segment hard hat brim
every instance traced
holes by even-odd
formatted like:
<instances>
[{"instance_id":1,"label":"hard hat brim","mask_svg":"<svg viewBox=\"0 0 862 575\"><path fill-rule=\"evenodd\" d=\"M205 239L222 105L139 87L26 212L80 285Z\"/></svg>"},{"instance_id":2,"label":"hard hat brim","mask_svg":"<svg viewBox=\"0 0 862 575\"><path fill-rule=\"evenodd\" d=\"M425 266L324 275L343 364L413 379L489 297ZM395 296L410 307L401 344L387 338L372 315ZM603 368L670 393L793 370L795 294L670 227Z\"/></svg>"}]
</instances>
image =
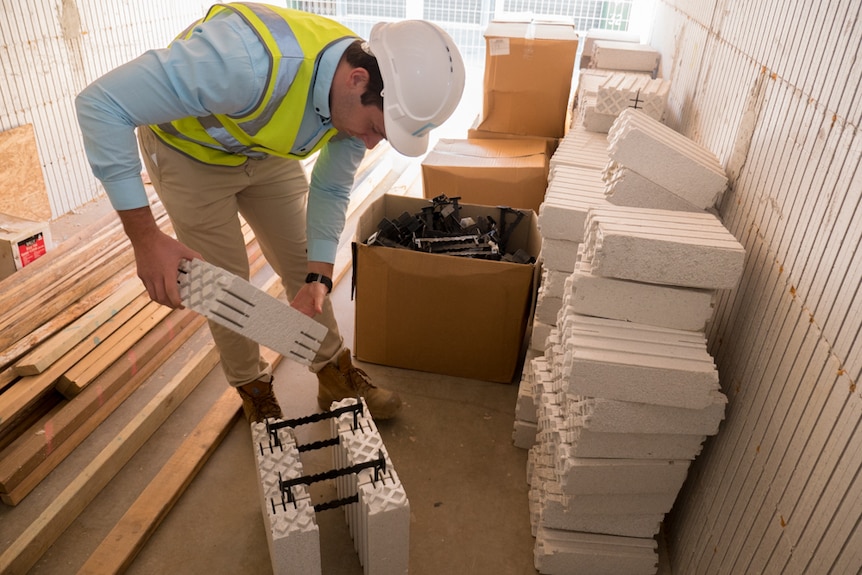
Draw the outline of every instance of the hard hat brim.
<instances>
[{"instance_id":1,"label":"hard hat brim","mask_svg":"<svg viewBox=\"0 0 862 575\"><path fill-rule=\"evenodd\" d=\"M395 150L404 155L410 157L416 157L425 153L428 147L429 137L427 131L422 136L416 136L406 131L400 123L393 118L391 109L384 105L384 126L386 133L386 137L390 144Z\"/></svg>"},{"instance_id":2,"label":"hard hat brim","mask_svg":"<svg viewBox=\"0 0 862 575\"><path fill-rule=\"evenodd\" d=\"M430 130L438 127L450 116L460 99L464 85L464 66L459 52L448 34L435 24L417 19L394 22L380 22L373 26L369 38L370 48L377 60L383 83L383 111L386 136L393 148L402 154L412 157L420 156L428 150Z\"/></svg>"}]
</instances>

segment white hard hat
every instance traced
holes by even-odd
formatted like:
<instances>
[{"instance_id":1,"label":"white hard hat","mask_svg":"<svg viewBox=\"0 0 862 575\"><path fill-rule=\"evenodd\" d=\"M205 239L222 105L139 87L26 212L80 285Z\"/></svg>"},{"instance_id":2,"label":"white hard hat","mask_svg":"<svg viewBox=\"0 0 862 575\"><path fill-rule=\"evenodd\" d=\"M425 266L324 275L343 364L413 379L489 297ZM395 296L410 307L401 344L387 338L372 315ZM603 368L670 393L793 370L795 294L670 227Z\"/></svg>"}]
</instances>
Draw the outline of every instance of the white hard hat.
<instances>
[{"instance_id":1,"label":"white hard hat","mask_svg":"<svg viewBox=\"0 0 862 575\"><path fill-rule=\"evenodd\" d=\"M370 33L369 47L378 62L384 86L383 99L384 125L387 139L398 152L413 157L423 154L428 147L428 132L448 119L459 103L465 83L465 69L460 53L449 35L438 26L423 20L406 20L397 22L375 24Z\"/></svg>"}]
</instances>

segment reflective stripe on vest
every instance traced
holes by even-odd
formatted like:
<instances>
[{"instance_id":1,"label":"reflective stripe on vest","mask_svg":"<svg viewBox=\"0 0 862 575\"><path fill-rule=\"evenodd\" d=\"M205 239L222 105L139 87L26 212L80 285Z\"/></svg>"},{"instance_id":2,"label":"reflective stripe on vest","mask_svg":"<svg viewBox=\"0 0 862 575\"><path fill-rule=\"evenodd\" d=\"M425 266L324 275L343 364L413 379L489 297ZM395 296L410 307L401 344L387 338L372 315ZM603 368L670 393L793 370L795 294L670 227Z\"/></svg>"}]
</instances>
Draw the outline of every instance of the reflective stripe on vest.
<instances>
[{"instance_id":1,"label":"reflective stripe on vest","mask_svg":"<svg viewBox=\"0 0 862 575\"><path fill-rule=\"evenodd\" d=\"M183 32L177 39L188 39L197 25L226 10L236 13L254 30L266 51L269 69L266 84L259 101L250 112L241 116L218 114L198 118L190 117L163 124L150 126L159 138L174 149L205 163L225 165L241 165L249 158L259 158L271 155L294 158L303 158L316 151L336 133L335 129L328 130L318 142L302 156L291 152L301 123L319 55L327 46L346 37L355 37L350 30L329 19L301 11L258 4L233 3L213 6L204 18ZM303 58L283 58L282 54L304 54Z\"/></svg>"}]
</instances>

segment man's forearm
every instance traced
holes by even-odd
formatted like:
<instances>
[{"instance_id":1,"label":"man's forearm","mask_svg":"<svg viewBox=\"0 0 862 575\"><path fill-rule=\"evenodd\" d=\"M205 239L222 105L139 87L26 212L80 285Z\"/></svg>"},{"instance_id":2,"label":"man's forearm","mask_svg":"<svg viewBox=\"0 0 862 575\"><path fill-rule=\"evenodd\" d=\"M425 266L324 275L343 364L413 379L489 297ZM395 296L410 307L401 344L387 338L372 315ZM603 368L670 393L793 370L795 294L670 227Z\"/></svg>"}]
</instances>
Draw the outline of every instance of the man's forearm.
<instances>
[{"instance_id":1,"label":"man's forearm","mask_svg":"<svg viewBox=\"0 0 862 575\"><path fill-rule=\"evenodd\" d=\"M121 210L117 211L125 232L129 238L133 246L138 245L154 235L160 233L160 230L150 207L147 206L128 210Z\"/></svg>"}]
</instances>

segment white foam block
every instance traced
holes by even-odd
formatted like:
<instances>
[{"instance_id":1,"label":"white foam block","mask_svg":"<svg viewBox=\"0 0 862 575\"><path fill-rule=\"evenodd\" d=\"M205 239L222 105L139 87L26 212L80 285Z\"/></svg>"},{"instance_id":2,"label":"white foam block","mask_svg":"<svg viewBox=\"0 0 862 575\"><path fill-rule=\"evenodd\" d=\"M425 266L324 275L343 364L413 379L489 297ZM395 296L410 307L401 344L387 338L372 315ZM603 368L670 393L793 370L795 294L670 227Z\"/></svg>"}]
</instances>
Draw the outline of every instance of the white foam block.
<instances>
[{"instance_id":1,"label":"white foam block","mask_svg":"<svg viewBox=\"0 0 862 575\"><path fill-rule=\"evenodd\" d=\"M617 116L628 107L639 109L649 116L660 121L669 95L670 82L659 78L653 78L640 74L616 72L607 77L599 86L596 95L596 108L599 113Z\"/></svg>"},{"instance_id":2,"label":"white foam block","mask_svg":"<svg viewBox=\"0 0 862 575\"><path fill-rule=\"evenodd\" d=\"M571 443L559 445L559 457L604 458L665 459L693 460L701 451L706 436L670 434L613 433L596 431L579 427L570 427L567 434Z\"/></svg>"},{"instance_id":3,"label":"white foam block","mask_svg":"<svg viewBox=\"0 0 862 575\"><path fill-rule=\"evenodd\" d=\"M641 43L622 42L610 40L595 40L590 65L594 68L612 70L655 72L658 68L660 57L660 53L647 44Z\"/></svg>"},{"instance_id":4,"label":"white foam block","mask_svg":"<svg viewBox=\"0 0 862 575\"><path fill-rule=\"evenodd\" d=\"M657 550L657 542L651 538L634 538L540 528L537 534L534 555L535 567L540 573L554 575L655 575L657 568L658 557Z\"/></svg>"},{"instance_id":5,"label":"white foam block","mask_svg":"<svg viewBox=\"0 0 862 575\"><path fill-rule=\"evenodd\" d=\"M609 206L604 189L601 172L595 169L570 166L558 166L549 173L549 182L544 199L539 209L538 220L539 229L543 238L565 240L577 242L583 242L586 218L591 208Z\"/></svg>"},{"instance_id":6,"label":"white foam block","mask_svg":"<svg viewBox=\"0 0 862 575\"><path fill-rule=\"evenodd\" d=\"M619 114L608 134L608 153L612 160L632 170L699 207L705 208L715 205L727 186L727 177L717 158L705 148L638 110L629 108Z\"/></svg>"},{"instance_id":7,"label":"white foam block","mask_svg":"<svg viewBox=\"0 0 862 575\"><path fill-rule=\"evenodd\" d=\"M698 212L708 208L710 206L697 206L676 194L644 177L628 168L612 162L607 169L605 176L606 185L605 190L605 195L609 203L622 206L692 212Z\"/></svg>"},{"instance_id":8,"label":"white foam block","mask_svg":"<svg viewBox=\"0 0 862 575\"><path fill-rule=\"evenodd\" d=\"M277 575L312 575L321 573L319 532L314 509L307 487L301 484L290 487L291 498L281 491L281 481L299 478L304 475L296 442L292 432L289 428L277 429L272 436L267 431L266 421L250 425L257 464L262 509L273 571Z\"/></svg>"},{"instance_id":9,"label":"white foam block","mask_svg":"<svg viewBox=\"0 0 862 575\"><path fill-rule=\"evenodd\" d=\"M192 261L184 260L179 271L178 281L183 305L204 316L208 319L304 365L310 365L328 330L325 326L254 286L245 280L212 264L196 259Z\"/></svg>"},{"instance_id":10,"label":"white foam block","mask_svg":"<svg viewBox=\"0 0 862 575\"><path fill-rule=\"evenodd\" d=\"M678 492L685 480L690 460L601 459L597 458L569 458L557 462L556 469L563 491L569 495L586 494L597 494Z\"/></svg>"},{"instance_id":11,"label":"white foam block","mask_svg":"<svg viewBox=\"0 0 862 575\"><path fill-rule=\"evenodd\" d=\"M716 366L706 348L706 341L702 334L577 315L561 309L561 317L566 312L566 317L559 323L565 341L559 365L555 367L567 392L576 395L704 410L715 403L715 392L720 391Z\"/></svg>"},{"instance_id":12,"label":"white foam block","mask_svg":"<svg viewBox=\"0 0 862 575\"><path fill-rule=\"evenodd\" d=\"M362 414L345 413L332 420L331 427L333 435L339 437L339 444L333 448L333 464L336 469L362 464L382 458L385 462L385 469L366 469L339 477L336 481L336 488L340 498L358 495L358 502L345 506L345 514L358 556L366 574L402 575L408 572L410 511L408 498L391 461L364 399L360 399L364 407ZM356 399L347 399L333 403L333 409L355 404Z\"/></svg>"},{"instance_id":13,"label":"white foam block","mask_svg":"<svg viewBox=\"0 0 862 575\"><path fill-rule=\"evenodd\" d=\"M539 258L544 266L551 269L563 272L570 273L574 271L576 262L578 257L578 242L551 238L545 238L542 242L542 246Z\"/></svg>"},{"instance_id":14,"label":"white foam block","mask_svg":"<svg viewBox=\"0 0 862 575\"><path fill-rule=\"evenodd\" d=\"M727 400L722 393L716 391L711 394L714 403L704 409L693 409L597 398L582 398L571 400L568 409L571 426L577 426L597 432L649 434L715 435L724 416L724 410Z\"/></svg>"},{"instance_id":15,"label":"white foam block","mask_svg":"<svg viewBox=\"0 0 862 575\"><path fill-rule=\"evenodd\" d=\"M588 131L579 125L575 125L560 142L549 160L549 168L552 170L559 165L568 165L603 170L609 161L607 135Z\"/></svg>"},{"instance_id":16,"label":"white foam block","mask_svg":"<svg viewBox=\"0 0 862 575\"><path fill-rule=\"evenodd\" d=\"M743 273L745 249L713 214L613 207L591 209L586 222L582 269L595 275L657 284L706 289L725 289L735 287Z\"/></svg>"},{"instance_id":17,"label":"white foam block","mask_svg":"<svg viewBox=\"0 0 862 575\"><path fill-rule=\"evenodd\" d=\"M703 332L714 311L715 291L645 283L598 276L581 270L581 263L577 261L575 272L566 276L566 284L563 296L564 304L570 306L572 311L578 314L682 330Z\"/></svg>"}]
</instances>

